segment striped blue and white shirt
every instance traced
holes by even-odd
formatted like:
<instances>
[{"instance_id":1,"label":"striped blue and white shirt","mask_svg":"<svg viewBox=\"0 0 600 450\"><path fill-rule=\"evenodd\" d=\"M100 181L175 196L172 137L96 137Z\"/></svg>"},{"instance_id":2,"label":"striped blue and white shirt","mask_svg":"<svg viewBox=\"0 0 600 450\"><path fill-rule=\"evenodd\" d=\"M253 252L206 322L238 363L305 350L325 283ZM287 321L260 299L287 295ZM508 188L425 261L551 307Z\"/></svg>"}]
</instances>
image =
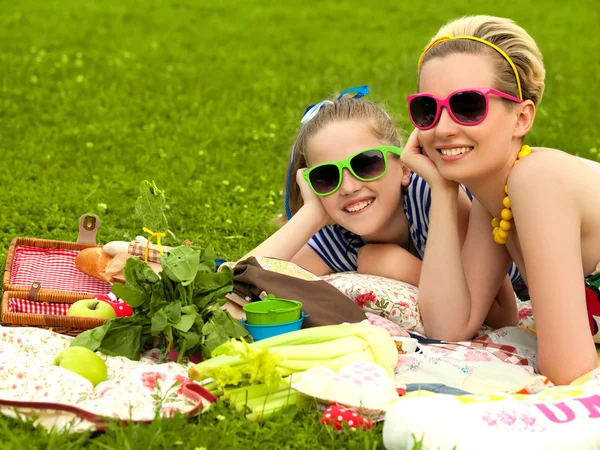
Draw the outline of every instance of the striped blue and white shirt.
<instances>
[{"instance_id":1,"label":"striped blue and white shirt","mask_svg":"<svg viewBox=\"0 0 600 450\"><path fill-rule=\"evenodd\" d=\"M318 232L308 241L308 245L336 272L357 271L357 263L358 249L367 244L360 236L353 233L336 224L326 226ZM404 209L408 222L410 236L418 257L423 260L426 245L429 225L429 216L431 204L431 191L429 185L413 171L408 187L404 192ZM514 262L508 272L514 286L521 282L521 278ZM472 195L465 189L468 196L472 201Z\"/></svg>"}]
</instances>

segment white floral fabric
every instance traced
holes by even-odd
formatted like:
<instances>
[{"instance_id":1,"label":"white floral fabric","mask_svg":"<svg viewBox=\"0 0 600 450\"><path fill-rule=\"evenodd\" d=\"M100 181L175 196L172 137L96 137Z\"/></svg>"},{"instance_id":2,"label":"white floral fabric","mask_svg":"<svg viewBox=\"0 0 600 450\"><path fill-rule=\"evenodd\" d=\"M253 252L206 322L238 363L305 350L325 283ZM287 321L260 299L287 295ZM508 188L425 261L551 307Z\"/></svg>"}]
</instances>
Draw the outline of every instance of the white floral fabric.
<instances>
[{"instance_id":1,"label":"white floral fabric","mask_svg":"<svg viewBox=\"0 0 600 450\"><path fill-rule=\"evenodd\" d=\"M424 330L417 301L418 289L407 283L387 278L353 272L342 272L321 277L326 281L348 296L365 311L381 316L393 322L403 329L423 334Z\"/></svg>"},{"instance_id":2,"label":"white floral fabric","mask_svg":"<svg viewBox=\"0 0 600 450\"><path fill-rule=\"evenodd\" d=\"M86 379L73 372L52 364L57 354L70 345L72 338L43 329L30 327L16 328L0 326L0 412L5 415L35 418L37 423L49 429L55 428L73 431L82 431L90 429L101 429L108 419L128 421L151 421L158 416L169 416L177 412L193 415L210 406L210 396L196 383L188 379L188 366L173 362L160 364L154 359L158 352L150 352L142 357L140 361L133 361L123 357L113 357L99 354L106 362L108 370L108 379L95 387Z\"/></svg>"}]
</instances>

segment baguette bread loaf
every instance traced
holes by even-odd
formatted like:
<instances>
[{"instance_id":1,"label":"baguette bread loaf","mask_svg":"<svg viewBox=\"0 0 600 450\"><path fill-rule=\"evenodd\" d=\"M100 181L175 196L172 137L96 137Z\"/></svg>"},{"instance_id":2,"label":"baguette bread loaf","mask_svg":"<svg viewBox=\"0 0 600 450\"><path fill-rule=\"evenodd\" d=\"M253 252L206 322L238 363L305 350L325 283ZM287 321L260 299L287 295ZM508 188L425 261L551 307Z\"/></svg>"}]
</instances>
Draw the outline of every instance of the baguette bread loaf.
<instances>
[{"instance_id":1,"label":"baguette bread loaf","mask_svg":"<svg viewBox=\"0 0 600 450\"><path fill-rule=\"evenodd\" d=\"M110 276L105 273L107 264L112 260L112 257L108 254L100 247L91 247L80 251L75 260L75 265L78 270L92 277L106 282L110 282Z\"/></svg>"},{"instance_id":2,"label":"baguette bread loaf","mask_svg":"<svg viewBox=\"0 0 600 450\"><path fill-rule=\"evenodd\" d=\"M125 283L123 272L127 259L136 256L126 253L119 253L114 257L104 251L102 247L96 247L94 248L88 248L80 251L75 260L75 264L78 270L94 278L111 283ZM158 274L163 270L160 263L149 262L147 264L151 267L154 272Z\"/></svg>"}]
</instances>

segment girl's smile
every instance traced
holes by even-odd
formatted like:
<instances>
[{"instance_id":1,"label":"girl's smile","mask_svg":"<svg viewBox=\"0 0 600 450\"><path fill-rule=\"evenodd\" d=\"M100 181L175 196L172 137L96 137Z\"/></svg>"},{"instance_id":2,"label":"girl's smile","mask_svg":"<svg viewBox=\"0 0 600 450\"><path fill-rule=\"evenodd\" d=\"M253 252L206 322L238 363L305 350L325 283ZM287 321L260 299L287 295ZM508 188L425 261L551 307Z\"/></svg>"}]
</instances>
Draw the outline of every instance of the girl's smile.
<instances>
[{"instance_id":1,"label":"girl's smile","mask_svg":"<svg viewBox=\"0 0 600 450\"><path fill-rule=\"evenodd\" d=\"M365 197L354 200L347 203L343 208L345 212L351 215L357 215L366 211L375 201L375 197Z\"/></svg>"}]
</instances>

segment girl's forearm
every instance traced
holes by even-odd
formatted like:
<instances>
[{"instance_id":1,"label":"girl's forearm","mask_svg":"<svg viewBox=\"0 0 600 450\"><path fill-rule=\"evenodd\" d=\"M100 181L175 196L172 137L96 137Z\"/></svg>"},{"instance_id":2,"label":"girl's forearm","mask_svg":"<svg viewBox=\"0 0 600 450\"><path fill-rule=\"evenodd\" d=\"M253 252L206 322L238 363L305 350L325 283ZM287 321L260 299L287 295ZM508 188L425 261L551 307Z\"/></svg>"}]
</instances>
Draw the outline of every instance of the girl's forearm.
<instances>
[{"instance_id":1,"label":"girl's forearm","mask_svg":"<svg viewBox=\"0 0 600 450\"><path fill-rule=\"evenodd\" d=\"M457 217L458 213L458 190L447 188L442 188L437 191L431 190L432 199L427 243L419 283L419 305L425 328L428 337L450 340L461 340L469 338L467 328L469 321L471 303L469 290L463 267Z\"/></svg>"},{"instance_id":2,"label":"girl's forearm","mask_svg":"<svg viewBox=\"0 0 600 450\"><path fill-rule=\"evenodd\" d=\"M287 260L291 260L302 248L313 235L326 225L321 218L307 207L302 207L288 222L266 240L242 258L243 259L253 256L261 256Z\"/></svg>"}]
</instances>

